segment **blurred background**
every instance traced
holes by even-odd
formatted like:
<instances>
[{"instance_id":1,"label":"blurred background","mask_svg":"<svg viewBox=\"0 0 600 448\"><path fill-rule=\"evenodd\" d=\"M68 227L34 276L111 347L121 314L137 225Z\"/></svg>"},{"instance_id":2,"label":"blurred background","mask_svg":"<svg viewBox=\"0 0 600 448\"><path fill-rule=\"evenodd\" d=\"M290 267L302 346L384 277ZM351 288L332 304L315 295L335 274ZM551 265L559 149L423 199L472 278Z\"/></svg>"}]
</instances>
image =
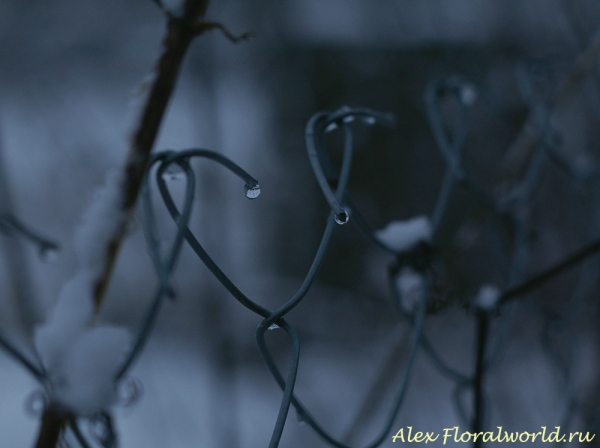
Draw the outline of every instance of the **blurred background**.
<instances>
[{"instance_id":1,"label":"blurred background","mask_svg":"<svg viewBox=\"0 0 600 448\"><path fill-rule=\"evenodd\" d=\"M513 285L559 261L599 235L598 134L599 92L598 69L600 4L591 0L401 0L253 0L212 0L207 18L224 23L235 35L251 30L257 37L235 45L215 31L197 38L189 51L155 149L209 148L228 156L260 181L262 195L253 202L244 198L242 182L209 162L197 163L198 187L192 226L209 253L247 296L272 309L288 300L300 286L318 246L329 213L306 156L304 129L312 114L345 106L368 107L397 115L395 128L352 123L357 148L349 188L353 200L376 230L392 221L432 214L446 166L429 126L424 94L430 82L458 75L477 88L467 123L463 165L477 192L456 186L436 239L436 291L440 304L426 320L425 333L449 367L470 376L474 368L475 320L465 308L483 284ZM84 209L109 170L122 164L144 95L144 84L160 51L166 20L152 1L6 0L0 3L0 179L2 213L10 213L62 246L58 259L48 264L27 244L17 269L8 260L16 251L13 240L3 237L1 332L20 346L28 347L27 325L17 318L16 295L24 290L32 298L30 326L40 322L78 266L71 239ZM132 373L143 384L143 394L134 406L114 408L121 447L255 447L268 445L282 394L260 357L253 332L261 320L234 301L186 246L175 273L176 300L165 305L150 343ZM395 312L388 289L387 268L394 259L364 239L352 222L337 229L321 271L306 298L287 318L298 331L302 342L297 393L314 416L336 437L360 447L371 441L385 423L407 354L409 324ZM535 432L543 425L600 433L597 259L592 258L501 311L492 323L493 356L486 379L486 427ZM419 352L409 390L389 439L402 427L439 432L454 425L469 429L458 413L456 395L469 414L471 395L441 374L424 354ZM102 320L136 329L157 282L139 224L133 227L120 255ZM0 438L4 447L32 446L39 419L26 410L26 402L39 385L4 352L0 356ZM291 410L280 447L326 446ZM271 331L268 340L282 369L288 360L289 344L283 331ZM440 110L451 134L460 103L443 97ZM173 225L156 200L165 243L173 236ZM341 159L341 138L335 132L327 139L333 160Z\"/></svg>"}]
</instances>

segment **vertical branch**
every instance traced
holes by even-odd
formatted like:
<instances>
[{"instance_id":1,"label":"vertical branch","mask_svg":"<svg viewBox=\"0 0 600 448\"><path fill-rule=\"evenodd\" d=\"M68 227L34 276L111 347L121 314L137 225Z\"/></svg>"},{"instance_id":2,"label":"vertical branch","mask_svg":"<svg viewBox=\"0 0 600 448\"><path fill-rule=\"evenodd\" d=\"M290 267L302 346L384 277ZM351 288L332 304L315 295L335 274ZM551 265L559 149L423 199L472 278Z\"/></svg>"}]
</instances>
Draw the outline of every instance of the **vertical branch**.
<instances>
[{"instance_id":1,"label":"vertical branch","mask_svg":"<svg viewBox=\"0 0 600 448\"><path fill-rule=\"evenodd\" d=\"M472 433L475 434L482 432L484 421L485 407L483 385L486 363L485 357L487 341L489 332L489 314L484 311L478 311L477 332L476 363L474 381L474 415L472 423ZM474 448L479 448L483 445L481 438L477 438L473 443Z\"/></svg>"},{"instance_id":2,"label":"vertical branch","mask_svg":"<svg viewBox=\"0 0 600 448\"><path fill-rule=\"evenodd\" d=\"M155 69L156 77L152 85L137 128L133 135L124 171L124 177L122 187L122 202L121 206L125 216L129 216L132 212L136 203L144 172L167 106L175 86L180 67L186 52L194 37L209 28L199 26L208 6L210 0L186 0L182 17L169 16L166 35L163 42L164 49ZM105 261L100 277L97 279L94 292L94 303L97 312L100 307L109 282L119 248L125 232L126 220L121 223L120 229L108 244Z\"/></svg>"},{"instance_id":3,"label":"vertical branch","mask_svg":"<svg viewBox=\"0 0 600 448\"><path fill-rule=\"evenodd\" d=\"M566 106L587 79L595 72L600 54L600 30L597 30L591 38L586 49L580 53L567 77L548 107L550 118ZM535 117L531 114L522 129L506 152L501 167L501 178L515 178L526 165L539 143L543 141L543 136L540 129L535 123Z\"/></svg>"},{"instance_id":4,"label":"vertical branch","mask_svg":"<svg viewBox=\"0 0 600 448\"><path fill-rule=\"evenodd\" d=\"M142 182L144 172L147 165L166 109L175 86L182 61L191 42L195 36L215 27L204 27L202 20L210 0L185 0L183 15L176 17L165 11L168 17L167 30L163 43L164 48L155 68L155 79L142 112L139 124L134 132L124 170L122 185L122 201L120 205L123 216L127 218L134 209ZM127 220L123 218L118 230L109 241L106 248L106 255L99 276L95 281L93 296L96 313L100 309L126 228ZM66 423L65 418L51 405L45 410L35 448L55 448Z\"/></svg>"},{"instance_id":5,"label":"vertical branch","mask_svg":"<svg viewBox=\"0 0 600 448\"><path fill-rule=\"evenodd\" d=\"M67 422L66 416L51 405L44 413L37 441L34 448L54 448L57 446L61 433Z\"/></svg>"}]
</instances>

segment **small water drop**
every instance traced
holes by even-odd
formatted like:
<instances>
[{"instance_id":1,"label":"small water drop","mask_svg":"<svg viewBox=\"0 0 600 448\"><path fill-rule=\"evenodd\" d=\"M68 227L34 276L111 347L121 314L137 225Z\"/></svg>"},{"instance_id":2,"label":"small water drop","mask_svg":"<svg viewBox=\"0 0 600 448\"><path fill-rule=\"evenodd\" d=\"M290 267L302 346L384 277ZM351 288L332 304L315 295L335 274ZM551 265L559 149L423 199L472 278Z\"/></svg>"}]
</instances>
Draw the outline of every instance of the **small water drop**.
<instances>
[{"instance_id":1,"label":"small water drop","mask_svg":"<svg viewBox=\"0 0 600 448\"><path fill-rule=\"evenodd\" d=\"M362 118L362 120L365 124L370 125L374 125L376 122L376 118L372 116L366 116Z\"/></svg>"},{"instance_id":2,"label":"small water drop","mask_svg":"<svg viewBox=\"0 0 600 448\"><path fill-rule=\"evenodd\" d=\"M304 413L296 411L296 417L299 424L305 426L307 423L306 415Z\"/></svg>"},{"instance_id":3,"label":"small water drop","mask_svg":"<svg viewBox=\"0 0 600 448\"><path fill-rule=\"evenodd\" d=\"M354 121L355 120L355 116L351 115L344 117L342 121L345 123L350 123Z\"/></svg>"},{"instance_id":4,"label":"small water drop","mask_svg":"<svg viewBox=\"0 0 600 448\"><path fill-rule=\"evenodd\" d=\"M337 224L342 225L346 224L348 222L349 218L349 216L347 212L342 210L339 214L335 215L335 220Z\"/></svg>"},{"instance_id":5,"label":"small water drop","mask_svg":"<svg viewBox=\"0 0 600 448\"><path fill-rule=\"evenodd\" d=\"M40 248L39 255L42 261L48 263L55 261L58 257L59 253L59 251L57 247L48 245L49 246L44 246Z\"/></svg>"},{"instance_id":6,"label":"small water drop","mask_svg":"<svg viewBox=\"0 0 600 448\"><path fill-rule=\"evenodd\" d=\"M26 412L32 416L39 417L43 415L44 411L48 405L48 398L46 394L41 390L37 390L32 393L27 399L25 405Z\"/></svg>"},{"instance_id":7,"label":"small water drop","mask_svg":"<svg viewBox=\"0 0 600 448\"><path fill-rule=\"evenodd\" d=\"M171 163L165 170L162 175L163 179L167 181L171 180L174 181L185 180L186 176L185 170L177 163Z\"/></svg>"},{"instance_id":8,"label":"small water drop","mask_svg":"<svg viewBox=\"0 0 600 448\"><path fill-rule=\"evenodd\" d=\"M338 127L337 123L333 122L332 122L325 128L325 132L329 132L333 131L338 128Z\"/></svg>"},{"instance_id":9,"label":"small water drop","mask_svg":"<svg viewBox=\"0 0 600 448\"><path fill-rule=\"evenodd\" d=\"M271 324L268 328L268 330L274 330L280 328L277 324Z\"/></svg>"},{"instance_id":10,"label":"small water drop","mask_svg":"<svg viewBox=\"0 0 600 448\"><path fill-rule=\"evenodd\" d=\"M244 187L245 194L247 198L252 199L253 199L257 198L260 194L260 188L258 184L254 186L249 186L247 183Z\"/></svg>"}]
</instances>

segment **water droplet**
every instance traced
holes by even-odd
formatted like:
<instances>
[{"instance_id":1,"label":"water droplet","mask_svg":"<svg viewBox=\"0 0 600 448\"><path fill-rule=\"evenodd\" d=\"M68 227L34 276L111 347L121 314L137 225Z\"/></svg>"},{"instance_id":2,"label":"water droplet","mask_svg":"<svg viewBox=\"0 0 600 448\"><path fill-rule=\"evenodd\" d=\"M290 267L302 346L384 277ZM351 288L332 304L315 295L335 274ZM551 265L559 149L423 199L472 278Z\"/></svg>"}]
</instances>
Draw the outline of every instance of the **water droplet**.
<instances>
[{"instance_id":1,"label":"water droplet","mask_svg":"<svg viewBox=\"0 0 600 448\"><path fill-rule=\"evenodd\" d=\"M177 163L171 163L165 170L162 175L163 179L167 181L171 180L174 181L185 180L186 176L185 170Z\"/></svg>"},{"instance_id":2,"label":"water droplet","mask_svg":"<svg viewBox=\"0 0 600 448\"><path fill-rule=\"evenodd\" d=\"M307 423L306 416L304 413L296 411L296 417L299 424L302 425L306 425Z\"/></svg>"},{"instance_id":3,"label":"water droplet","mask_svg":"<svg viewBox=\"0 0 600 448\"><path fill-rule=\"evenodd\" d=\"M335 220L337 224L342 225L346 224L348 222L349 218L349 216L347 212L342 210L339 214L335 215Z\"/></svg>"},{"instance_id":4,"label":"water droplet","mask_svg":"<svg viewBox=\"0 0 600 448\"><path fill-rule=\"evenodd\" d=\"M271 324L268 328L268 330L274 330L280 328L277 324Z\"/></svg>"},{"instance_id":5,"label":"water droplet","mask_svg":"<svg viewBox=\"0 0 600 448\"><path fill-rule=\"evenodd\" d=\"M329 132L333 131L338 128L338 127L337 123L333 122L332 122L325 128L325 132Z\"/></svg>"},{"instance_id":6,"label":"water droplet","mask_svg":"<svg viewBox=\"0 0 600 448\"><path fill-rule=\"evenodd\" d=\"M258 184L254 186L249 186L247 183L244 187L245 194L247 198L252 199L253 199L257 198L260 194L260 188Z\"/></svg>"},{"instance_id":7,"label":"water droplet","mask_svg":"<svg viewBox=\"0 0 600 448\"><path fill-rule=\"evenodd\" d=\"M41 417L44 411L48 405L48 398L46 394L42 390L37 390L32 393L27 399L25 405L26 412L33 416L37 417Z\"/></svg>"},{"instance_id":8,"label":"water droplet","mask_svg":"<svg viewBox=\"0 0 600 448\"><path fill-rule=\"evenodd\" d=\"M41 247L39 253L39 255L42 261L48 263L55 261L58 257L59 252L57 247L49 245L44 245L46 246Z\"/></svg>"},{"instance_id":9,"label":"water droplet","mask_svg":"<svg viewBox=\"0 0 600 448\"><path fill-rule=\"evenodd\" d=\"M477 99L478 94L476 90L473 85L467 84L461 88L460 93L460 100L464 105L469 106L473 105Z\"/></svg>"},{"instance_id":10,"label":"water droplet","mask_svg":"<svg viewBox=\"0 0 600 448\"><path fill-rule=\"evenodd\" d=\"M350 123L354 121L355 120L355 116L351 115L344 117L342 121L345 123Z\"/></svg>"},{"instance_id":11,"label":"water droplet","mask_svg":"<svg viewBox=\"0 0 600 448\"><path fill-rule=\"evenodd\" d=\"M362 118L362 120L365 124L370 125L374 125L376 122L376 118L372 116L366 116Z\"/></svg>"}]
</instances>

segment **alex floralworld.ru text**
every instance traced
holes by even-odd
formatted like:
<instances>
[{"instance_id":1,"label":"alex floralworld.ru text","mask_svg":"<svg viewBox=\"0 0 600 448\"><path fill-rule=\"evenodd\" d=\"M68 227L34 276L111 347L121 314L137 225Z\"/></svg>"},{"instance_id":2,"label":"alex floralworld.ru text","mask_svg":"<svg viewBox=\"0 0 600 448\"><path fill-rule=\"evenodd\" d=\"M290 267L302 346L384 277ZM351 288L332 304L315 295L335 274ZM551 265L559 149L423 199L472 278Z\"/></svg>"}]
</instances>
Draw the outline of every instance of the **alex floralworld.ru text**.
<instances>
[{"instance_id":1,"label":"alex floralworld.ru text","mask_svg":"<svg viewBox=\"0 0 600 448\"><path fill-rule=\"evenodd\" d=\"M560 426L556 426L554 431L548 432L546 426L542 426L540 431L536 432L513 432L503 431L503 426L498 426L496 431L480 432L474 433L466 431L460 431L459 427L444 428L442 433L414 431L412 425L399 430L392 438L392 442L426 443L431 443L435 442L442 436L442 444L453 443L464 443L473 442L479 440L483 442L513 442L520 443L540 441L544 443L567 442L590 442L595 438L595 434L577 432L561 433Z\"/></svg>"}]
</instances>

